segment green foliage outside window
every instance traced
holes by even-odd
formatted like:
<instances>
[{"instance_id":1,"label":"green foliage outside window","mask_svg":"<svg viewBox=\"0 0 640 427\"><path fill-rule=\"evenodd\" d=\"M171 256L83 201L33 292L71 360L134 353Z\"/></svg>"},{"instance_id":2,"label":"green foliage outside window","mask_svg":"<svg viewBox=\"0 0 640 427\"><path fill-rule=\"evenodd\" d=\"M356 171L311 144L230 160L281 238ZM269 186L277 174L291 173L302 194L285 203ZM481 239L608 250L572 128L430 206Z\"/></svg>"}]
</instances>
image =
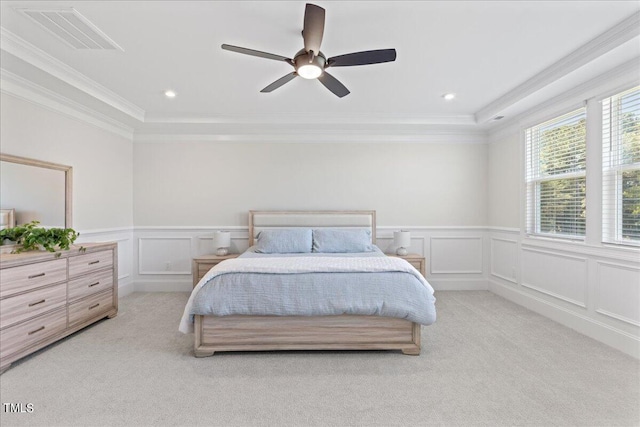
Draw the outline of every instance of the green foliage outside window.
<instances>
[{"instance_id":1,"label":"green foliage outside window","mask_svg":"<svg viewBox=\"0 0 640 427\"><path fill-rule=\"evenodd\" d=\"M622 240L640 240L640 169L636 169L623 172L622 177ZM632 112L628 112L624 114L622 121L622 163L627 164L640 163L640 117Z\"/></svg>"},{"instance_id":2,"label":"green foliage outside window","mask_svg":"<svg viewBox=\"0 0 640 427\"><path fill-rule=\"evenodd\" d=\"M585 236L586 206L586 186L585 177L562 177L563 174L585 171L586 165L586 125L585 118L571 123L556 125L548 130L541 129L539 159L540 176L550 176L548 180L541 181L538 187L539 213L539 224L540 232L566 235ZM557 175L557 179L552 178Z\"/></svg>"}]
</instances>

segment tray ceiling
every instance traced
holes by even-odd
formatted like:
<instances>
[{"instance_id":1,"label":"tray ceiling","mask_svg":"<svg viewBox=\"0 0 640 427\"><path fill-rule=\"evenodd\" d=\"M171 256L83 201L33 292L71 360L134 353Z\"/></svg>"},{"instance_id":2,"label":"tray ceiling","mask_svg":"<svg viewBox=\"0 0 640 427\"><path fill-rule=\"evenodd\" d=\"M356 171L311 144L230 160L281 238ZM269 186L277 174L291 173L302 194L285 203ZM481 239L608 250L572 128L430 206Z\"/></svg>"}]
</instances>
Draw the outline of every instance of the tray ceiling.
<instances>
[{"instance_id":1,"label":"tray ceiling","mask_svg":"<svg viewBox=\"0 0 640 427\"><path fill-rule=\"evenodd\" d=\"M315 3L326 9L326 23L322 51L331 56L367 49L396 48L398 57L393 63L335 69L333 73L352 93L339 100L317 82L298 79L267 95L258 91L292 69L285 63L223 51L219 45L228 43L291 57L302 47L301 31L305 2L293 1L117 1L3 1L1 5L3 91L28 85L49 91L139 134L174 131L191 126L199 132L233 132L219 126L262 129L274 127L334 124L337 131L372 129L372 134L387 124L390 132L412 126L447 131L456 128L473 133L491 128L494 116L512 117L540 102L616 67L636 62L640 56L638 21L640 3L633 1L446 1L323 1ZM73 48L30 19L22 9L49 10L73 8L120 48L99 50ZM172 100L163 95L168 88L178 93ZM457 97L446 102L441 95L452 91Z\"/></svg>"}]
</instances>

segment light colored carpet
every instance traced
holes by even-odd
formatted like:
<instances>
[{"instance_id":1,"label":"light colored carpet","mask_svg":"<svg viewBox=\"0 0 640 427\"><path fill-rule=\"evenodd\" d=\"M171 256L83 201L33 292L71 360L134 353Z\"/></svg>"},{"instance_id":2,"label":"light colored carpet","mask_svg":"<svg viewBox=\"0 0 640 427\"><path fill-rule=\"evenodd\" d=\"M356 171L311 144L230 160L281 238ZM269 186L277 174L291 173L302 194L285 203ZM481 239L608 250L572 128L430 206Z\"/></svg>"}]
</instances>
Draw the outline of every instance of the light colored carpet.
<instances>
[{"instance_id":1,"label":"light colored carpet","mask_svg":"<svg viewBox=\"0 0 640 427\"><path fill-rule=\"evenodd\" d=\"M33 403L33 413L8 413L0 406L0 423L4 427L12 425L81 426L113 425L211 425L220 426L391 425L510 426L516 425L561 426L627 426L640 424L640 362L488 292L437 292L438 323L422 329L423 351L419 357L403 355L399 352L307 352L219 353L210 358L196 359L192 354L193 337L180 334L176 329L188 294L176 293L135 293L121 299L119 317L101 322L21 361L0 377L0 398L2 403Z\"/></svg>"}]
</instances>

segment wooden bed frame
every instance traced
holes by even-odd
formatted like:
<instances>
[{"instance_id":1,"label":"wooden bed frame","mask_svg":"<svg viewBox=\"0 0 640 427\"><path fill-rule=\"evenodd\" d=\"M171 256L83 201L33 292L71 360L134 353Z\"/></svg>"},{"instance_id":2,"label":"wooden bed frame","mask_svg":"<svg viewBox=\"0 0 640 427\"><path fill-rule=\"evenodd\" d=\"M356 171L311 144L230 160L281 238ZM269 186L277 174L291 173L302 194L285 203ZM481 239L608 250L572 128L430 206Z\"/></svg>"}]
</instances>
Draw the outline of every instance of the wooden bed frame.
<instances>
[{"instance_id":1,"label":"wooden bed frame","mask_svg":"<svg viewBox=\"0 0 640 427\"><path fill-rule=\"evenodd\" d=\"M195 336L194 351L196 357L205 357L213 355L217 351L315 350L400 350L407 355L419 355L421 347L420 343L421 325L407 320L387 317L351 315L321 316L248 316L244 315L216 316L195 315ZM366 228L371 230L372 242L375 243L375 211L249 211L249 244L253 245L255 236L261 229L293 227L333 227ZM201 279L194 273L194 286Z\"/></svg>"}]
</instances>

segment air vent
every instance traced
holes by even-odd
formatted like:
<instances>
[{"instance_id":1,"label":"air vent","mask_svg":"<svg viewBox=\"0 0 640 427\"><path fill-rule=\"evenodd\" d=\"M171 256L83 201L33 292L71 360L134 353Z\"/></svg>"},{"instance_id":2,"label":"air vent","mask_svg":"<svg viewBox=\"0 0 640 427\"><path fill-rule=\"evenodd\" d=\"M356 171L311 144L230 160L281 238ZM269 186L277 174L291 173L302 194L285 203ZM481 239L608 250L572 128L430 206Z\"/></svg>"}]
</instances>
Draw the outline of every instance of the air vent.
<instances>
[{"instance_id":1,"label":"air vent","mask_svg":"<svg viewBox=\"0 0 640 427\"><path fill-rule=\"evenodd\" d=\"M73 48L78 49L104 50L123 49L101 31L92 23L73 8L59 9L43 9L19 8L15 10L32 20Z\"/></svg>"}]
</instances>

